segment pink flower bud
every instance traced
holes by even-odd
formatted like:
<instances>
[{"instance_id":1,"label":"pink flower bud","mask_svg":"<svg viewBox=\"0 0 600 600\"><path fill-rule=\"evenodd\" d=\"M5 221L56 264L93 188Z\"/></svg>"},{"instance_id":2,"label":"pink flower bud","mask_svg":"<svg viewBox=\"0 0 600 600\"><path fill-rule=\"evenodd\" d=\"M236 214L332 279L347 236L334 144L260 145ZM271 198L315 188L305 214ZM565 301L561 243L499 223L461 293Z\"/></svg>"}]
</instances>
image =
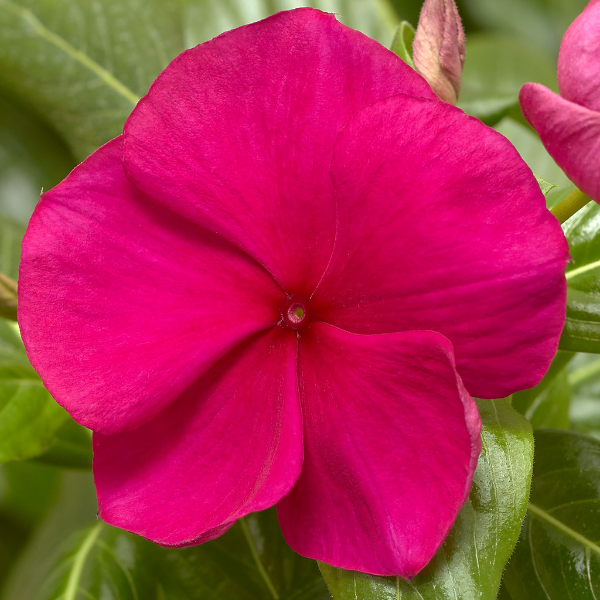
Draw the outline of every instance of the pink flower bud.
<instances>
[{"instance_id":1,"label":"pink flower bud","mask_svg":"<svg viewBox=\"0 0 600 600\"><path fill-rule=\"evenodd\" d=\"M520 93L520 102L523 113L528 121L537 132L549 153L572 181L584 192L596 201L600 201L600 174L598 167L600 160L600 102L598 95L600 88L600 0L592 0L569 28L563 38L559 54L557 72L560 95L537 83L526 83Z\"/></svg>"},{"instance_id":2,"label":"pink flower bud","mask_svg":"<svg viewBox=\"0 0 600 600\"><path fill-rule=\"evenodd\" d=\"M457 102L460 90L461 74L465 59L465 37L457 7L454 0L425 0L420 16L413 44L413 59L415 68L427 81L438 96L443 100L453 105Z\"/></svg>"}]
</instances>

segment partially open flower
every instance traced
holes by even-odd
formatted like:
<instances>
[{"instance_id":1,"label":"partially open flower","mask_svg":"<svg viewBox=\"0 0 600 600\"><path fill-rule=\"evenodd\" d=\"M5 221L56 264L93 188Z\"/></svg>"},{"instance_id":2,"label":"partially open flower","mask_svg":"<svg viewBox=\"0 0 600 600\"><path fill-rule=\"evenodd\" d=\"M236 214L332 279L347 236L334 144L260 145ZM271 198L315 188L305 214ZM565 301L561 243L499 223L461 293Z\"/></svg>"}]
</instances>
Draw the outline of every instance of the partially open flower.
<instances>
[{"instance_id":1,"label":"partially open flower","mask_svg":"<svg viewBox=\"0 0 600 600\"><path fill-rule=\"evenodd\" d=\"M413 43L413 60L416 70L426 79L440 99L452 104L456 104L460 91L462 71L465 60L465 36L458 10L454 0L425 0L421 12Z\"/></svg>"},{"instance_id":2,"label":"partially open flower","mask_svg":"<svg viewBox=\"0 0 600 600\"><path fill-rule=\"evenodd\" d=\"M539 135L547 150L574 183L594 200L600 201L600 0L592 0L569 28L563 38L559 54L557 72L560 95L539 84L525 83L520 93L520 104L526 118Z\"/></svg>"},{"instance_id":3,"label":"partially open flower","mask_svg":"<svg viewBox=\"0 0 600 600\"><path fill-rule=\"evenodd\" d=\"M480 419L470 394L494 399L538 383L554 354L564 319L567 246L558 223L548 212L534 176L505 138L457 109L436 99L424 80L391 52L319 11L300 8L230 32L180 55L165 69L127 121L123 135L101 148L40 200L25 237L19 287L19 319L28 353L52 394L81 423L94 430L94 470L101 519L170 547L196 544L219 536L244 515L276 504L285 539L301 554L350 569L411 577L426 565L443 541L467 497L480 448Z\"/></svg>"}]
</instances>

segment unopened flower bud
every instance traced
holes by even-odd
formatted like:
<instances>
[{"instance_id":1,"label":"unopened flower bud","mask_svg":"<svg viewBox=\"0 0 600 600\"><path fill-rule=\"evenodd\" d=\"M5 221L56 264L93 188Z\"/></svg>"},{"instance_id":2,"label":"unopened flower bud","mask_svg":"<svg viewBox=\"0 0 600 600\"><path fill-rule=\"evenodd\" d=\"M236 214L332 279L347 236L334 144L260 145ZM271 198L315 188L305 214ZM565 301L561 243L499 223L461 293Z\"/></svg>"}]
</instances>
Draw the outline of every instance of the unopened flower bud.
<instances>
[{"instance_id":1,"label":"unopened flower bud","mask_svg":"<svg viewBox=\"0 0 600 600\"><path fill-rule=\"evenodd\" d=\"M456 103L459 95L462 70L465 58L465 35L457 8L454 0L425 0L420 16L413 44L413 59L415 68L427 81L440 99L452 104Z\"/></svg>"}]
</instances>

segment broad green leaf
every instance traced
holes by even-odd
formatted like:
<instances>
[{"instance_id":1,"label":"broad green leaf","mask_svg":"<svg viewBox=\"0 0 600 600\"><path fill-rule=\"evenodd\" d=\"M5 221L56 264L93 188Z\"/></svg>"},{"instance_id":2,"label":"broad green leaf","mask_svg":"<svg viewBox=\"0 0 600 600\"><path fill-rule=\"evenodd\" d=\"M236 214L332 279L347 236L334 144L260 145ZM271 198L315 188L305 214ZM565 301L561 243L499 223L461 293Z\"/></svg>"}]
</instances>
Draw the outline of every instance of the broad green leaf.
<instances>
[{"instance_id":1,"label":"broad green leaf","mask_svg":"<svg viewBox=\"0 0 600 600\"><path fill-rule=\"evenodd\" d=\"M458 106L470 114L492 124L496 122L518 103L519 90L525 82L532 81L541 83L553 89L556 88L555 64L542 53L520 41L509 37L487 34L471 34L467 40L465 66L463 72L460 96Z\"/></svg>"},{"instance_id":2,"label":"broad green leaf","mask_svg":"<svg viewBox=\"0 0 600 600\"><path fill-rule=\"evenodd\" d=\"M528 513L515 553L506 570L504 577L504 597L516 600L597 600L600 596L600 441L573 432L546 430L537 430L535 434L535 463Z\"/></svg>"},{"instance_id":3,"label":"broad green leaf","mask_svg":"<svg viewBox=\"0 0 600 600\"><path fill-rule=\"evenodd\" d=\"M119 135L125 120L140 96L145 93L153 80L175 55L183 50L183 30L180 4L172 0L105 0L94 2L86 0L0 0L0 81L25 100L45 117L63 136L80 160L112 137Z\"/></svg>"},{"instance_id":4,"label":"broad green leaf","mask_svg":"<svg viewBox=\"0 0 600 600\"><path fill-rule=\"evenodd\" d=\"M56 432L68 418L67 413L54 401L29 363L15 325L0 318L0 463L12 460L29 458L40 454L51 446L56 438Z\"/></svg>"},{"instance_id":5,"label":"broad green leaf","mask_svg":"<svg viewBox=\"0 0 600 600\"><path fill-rule=\"evenodd\" d=\"M513 394L512 401L512 406L529 420L534 429L545 428L569 429L569 410L571 398L571 386L566 368L567 364L573 357L572 353L559 351L546 375L536 387Z\"/></svg>"},{"instance_id":6,"label":"broad green leaf","mask_svg":"<svg viewBox=\"0 0 600 600\"><path fill-rule=\"evenodd\" d=\"M121 133L125 119L159 73L177 55L185 49L232 28L267 16L277 11L307 4L297 0L260 0L211 2L206 0L37 0L0 0L0 82L35 108L62 135L78 158L82 159L103 143ZM361 3L348 0L319 0L312 3L315 7L338 13L342 21L364 31L389 45L399 20L386 0Z\"/></svg>"},{"instance_id":7,"label":"broad green leaf","mask_svg":"<svg viewBox=\"0 0 600 600\"><path fill-rule=\"evenodd\" d=\"M286 545L278 525L275 508L250 515L240 521L222 537L197 547L182 549L166 550L155 547L152 566L168 599L175 600L329 600L329 595L315 562L297 555Z\"/></svg>"},{"instance_id":8,"label":"broad green leaf","mask_svg":"<svg viewBox=\"0 0 600 600\"><path fill-rule=\"evenodd\" d=\"M414 63L412 57L413 52L412 47L415 35L415 30L413 26L405 20L399 24L390 49L410 66L414 69Z\"/></svg>"},{"instance_id":9,"label":"broad green leaf","mask_svg":"<svg viewBox=\"0 0 600 600\"><path fill-rule=\"evenodd\" d=\"M591 202L563 224L563 229L568 240L573 261L568 265L566 275L568 286L567 309L566 323L559 346L564 350L600 353L600 207L596 202Z\"/></svg>"},{"instance_id":10,"label":"broad green leaf","mask_svg":"<svg viewBox=\"0 0 600 600\"><path fill-rule=\"evenodd\" d=\"M511 408L507 400L483 400L478 402L483 423L482 440L483 446L469 499L461 511L452 531L430 564L411 582L398 578L376 577L335 568L322 563L320 567L334 600L467 600L495 600L503 570L517 540L527 504L533 457L533 440L529 423Z\"/></svg>"},{"instance_id":11,"label":"broad green leaf","mask_svg":"<svg viewBox=\"0 0 600 600\"><path fill-rule=\"evenodd\" d=\"M25 226L37 203L42 189L48 190L59 182L74 167L74 161L68 152L63 142L30 111L19 105L16 100L8 97L0 89L0 215ZM9 246L14 239L15 249L10 254L19 257L17 251L24 229L17 226L10 227L3 224L0 230L0 244ZM8 261L8 268L0 264L0 271L4 272L16 279L16 267L18 260Z\"/></svg>"}]
</instances>

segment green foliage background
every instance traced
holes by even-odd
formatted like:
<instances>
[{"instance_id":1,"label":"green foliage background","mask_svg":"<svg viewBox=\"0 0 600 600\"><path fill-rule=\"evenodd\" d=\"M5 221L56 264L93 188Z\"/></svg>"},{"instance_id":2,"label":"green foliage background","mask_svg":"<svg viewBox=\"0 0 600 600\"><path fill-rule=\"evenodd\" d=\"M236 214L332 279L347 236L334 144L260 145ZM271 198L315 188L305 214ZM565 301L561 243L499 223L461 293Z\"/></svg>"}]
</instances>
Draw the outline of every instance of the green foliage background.
<instances>
[{"instance_id":1,"label":"green foliage background","mask_svg":"<svg viewBox=\"0 0 600 600\"><path fill-rule=\"evenodd\" d=\"M166 550L98 522L91 471L91 436L53 402L29 364L14 323L0 322L0 600L165 600L259 600L386 599L523 600L595 600L600 597L600 374L600 251L600 206L591 204L564 225L574 261L568 268L569 293L567 323L555 361L541 385L506 400L480 402L484 426L484 448L472 493L450 536L429 567L412 582L347 572L298 557L285 545L272 510L246 518L218 540L194 549ZM388 46L403 19L416 25L421 4L418 0L321 0L309 3L283 0L0 0L0 271L17 278L21 237L42 189L50 189L95 148L120 133L125 118L156 76L179 52L226 30L294 6L307 5L338 13L340 20ZM521 84L534 80L556 90L555 62L563 32L586 4L585 0L461 0L458 4L467 33L467 57L459 106L507 136L536 174L556 186L547 195L549 207L574 189L524 120L516 101ZM531 500L528 495L532 470L533 430L536 441ZM520 539L499 588L504 566L520 533Z\"/></svg>"}]
</instances>

